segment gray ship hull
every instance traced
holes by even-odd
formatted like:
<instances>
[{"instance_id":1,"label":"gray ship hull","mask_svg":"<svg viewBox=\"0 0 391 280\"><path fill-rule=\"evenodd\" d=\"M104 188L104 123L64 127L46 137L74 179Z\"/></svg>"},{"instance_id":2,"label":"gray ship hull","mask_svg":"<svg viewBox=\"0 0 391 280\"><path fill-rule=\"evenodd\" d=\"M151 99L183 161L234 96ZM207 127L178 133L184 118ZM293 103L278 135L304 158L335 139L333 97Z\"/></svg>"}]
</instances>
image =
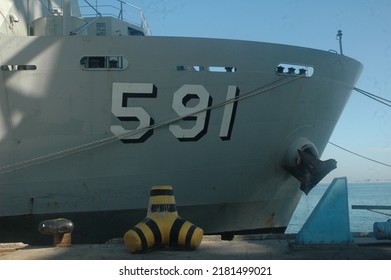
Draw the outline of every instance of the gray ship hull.
<instances>
[{"instance_id":1,"label":"gray ship hull","mask_svg":"<svg viewBox=\"0 0 391 280\"><path fill-rule=\"evenodd\" d=\"M265 231L284 231L301 196L300 183L282 168L289 159L291 151L310 145L321 155L362 70L361 64L345 56L311 49L273 44L227 40L155 37L15 37L1 36L0 117L0 241L42 242L48 238L38 233L37 226L42 219L65 217L75 222L74 242L101 242L111 238L122 237L125 231L145 217L150 188L156 185L171 185L174 189L179 214L210 233ZM299 75L298 69L291 73L275 71L282 64L311 69L311 74ZM113 57L127 61L120 67L101 64ZM86 60L98 59L98 65L87 65Z\"/></svg>"}]
</instances>

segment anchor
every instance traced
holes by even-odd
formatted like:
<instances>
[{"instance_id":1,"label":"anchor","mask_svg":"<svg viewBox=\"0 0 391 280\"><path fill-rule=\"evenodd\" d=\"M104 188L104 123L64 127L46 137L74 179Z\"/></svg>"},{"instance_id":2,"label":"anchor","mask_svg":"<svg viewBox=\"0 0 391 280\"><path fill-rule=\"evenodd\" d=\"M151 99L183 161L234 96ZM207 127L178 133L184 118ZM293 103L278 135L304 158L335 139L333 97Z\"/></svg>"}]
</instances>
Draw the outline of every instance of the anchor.
<instances>
[{"instance_id":1,"label":"anchor","mask_svg":"<svg viewBox=\"0 0 391 280\"><path fill-rule=\"evenodd\" d=\"M298 164L294 166L283 165L282 167L287 171L293 176L300 181L301 184L300 189L307 195L326 175L337 167L337 161L333 159L330 159L323 161L319 159L315 156L305 151L297 149L300 159Z\"/></svg>"}]
</instances>

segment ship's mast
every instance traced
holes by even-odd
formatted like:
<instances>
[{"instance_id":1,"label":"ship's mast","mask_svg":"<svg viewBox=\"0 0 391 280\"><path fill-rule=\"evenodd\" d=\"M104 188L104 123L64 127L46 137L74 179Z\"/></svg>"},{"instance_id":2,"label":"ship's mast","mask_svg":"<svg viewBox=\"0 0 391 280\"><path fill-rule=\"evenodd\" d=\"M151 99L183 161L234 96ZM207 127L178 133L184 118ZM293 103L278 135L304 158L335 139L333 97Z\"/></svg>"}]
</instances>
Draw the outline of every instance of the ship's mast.
<instances>
[{"instance_id":1,"label":"ship's mast","mask_svg":"<svg viewBox=\"0 0 391 280\"><path fill-rule=\"evenodd\" d=\"M342 30L338 30L337 36L337 40L339 40L340 52L341 55L343 55L342 43L342 39L343 33L342 35Z\"/></svg>"}]
</instances>

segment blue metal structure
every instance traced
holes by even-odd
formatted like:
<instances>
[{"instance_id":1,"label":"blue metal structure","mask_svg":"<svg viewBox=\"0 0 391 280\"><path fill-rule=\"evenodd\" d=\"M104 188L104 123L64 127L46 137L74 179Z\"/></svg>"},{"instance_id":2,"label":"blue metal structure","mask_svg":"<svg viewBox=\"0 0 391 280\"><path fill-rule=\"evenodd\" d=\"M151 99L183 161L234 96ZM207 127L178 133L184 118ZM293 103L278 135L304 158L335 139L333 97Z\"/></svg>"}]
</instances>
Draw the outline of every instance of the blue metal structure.
<instances>
[{"instance_id":1,"label":"blue metal structure","mask_svg":"<svg viewBox=\"0 0 391 280\"><path fill-rule=\"evenodd\" d=\"M348 200L347 179L345 176L340 178L335 178L328 188L299 232L296 237L296 243L301 244L342 244L353 243L353 239L350 231L349 210Z\"/></svg>"}]
</instances>

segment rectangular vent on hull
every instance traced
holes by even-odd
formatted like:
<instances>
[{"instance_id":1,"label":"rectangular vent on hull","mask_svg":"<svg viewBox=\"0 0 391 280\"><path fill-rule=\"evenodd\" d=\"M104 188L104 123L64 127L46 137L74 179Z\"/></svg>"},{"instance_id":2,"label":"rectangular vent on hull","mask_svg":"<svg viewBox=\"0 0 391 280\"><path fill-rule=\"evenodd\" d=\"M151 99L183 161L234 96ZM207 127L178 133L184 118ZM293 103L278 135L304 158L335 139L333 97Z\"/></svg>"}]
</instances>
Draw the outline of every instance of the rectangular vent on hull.
<instances>
[{"instance_id":1,"label":"rectangular vent on hull","mask_svg":"<svg viewBox=\"0 0 391 280\"><path fill-rule=\"evenodd\" d=\"M175 68L177 68L177 71L193 71L198 72L205 71L205 70L209 72L228 73L238 72L236 67L228 66L210 66L206 67L197 65L193 66L183 65L179 65Z\"/></svg>"},{"instance_id":2,"label":"rectangular vent on hull","mask_svg":"<svg viewBox=\"0 0 391 280\"><path fill-rule=\"evenodd\" d=\"M36 70L37 68L37 66L35 65L3 65L0 67L1 71L13 72L14 71L21 71Z\"/></svg>"},{"instance_id":3,"label":"rectangular vent on hull","mask_svg":"<svg viewBox=\"0 0 391 280\"><path fill-rule=\"evenodd\" d=\"M232 67L224 66L226 67L214 66L207 67L209 68L207 69L211 72L236 72L237 70L237 68L236 67Z\"/></svg>"}]
</instances>

